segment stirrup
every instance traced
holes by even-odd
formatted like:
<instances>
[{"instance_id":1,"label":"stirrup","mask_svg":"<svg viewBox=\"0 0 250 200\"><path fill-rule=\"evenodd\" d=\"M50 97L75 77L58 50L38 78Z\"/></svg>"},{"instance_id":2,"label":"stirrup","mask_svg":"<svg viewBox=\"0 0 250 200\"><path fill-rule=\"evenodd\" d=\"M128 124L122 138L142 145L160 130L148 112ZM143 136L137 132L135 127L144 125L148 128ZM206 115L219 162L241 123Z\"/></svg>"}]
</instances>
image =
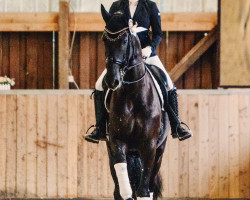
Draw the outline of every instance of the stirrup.
<instances>
[{"instance_id":1,"label":"stirrup","mask_svg":"<svg viewBox=\"0 0 250 200\"><path fill-rule=\"evenodd\" d=\"M85 133L87 135L90 129L96 127L96 125L91 125L87 130ZM83 136L84 138L84 135Z\"/></svg>"},{"instance_id":2,"label":"stirrup","mask_svg":"<svg viewBox=\"0 0 250 200\"><path fill-rule=\"evenodd\" d=\"M175 131L177 136L180 141L182 141L189 138L193 136L191 129L189 127L186 123L182 122L180 122L176 127L176 131ZM182 124L186 126L187 127L190 134L188 134L182 137L180 136L177 130L180 125L180 128Z\"/></svg>"}]
</instances>

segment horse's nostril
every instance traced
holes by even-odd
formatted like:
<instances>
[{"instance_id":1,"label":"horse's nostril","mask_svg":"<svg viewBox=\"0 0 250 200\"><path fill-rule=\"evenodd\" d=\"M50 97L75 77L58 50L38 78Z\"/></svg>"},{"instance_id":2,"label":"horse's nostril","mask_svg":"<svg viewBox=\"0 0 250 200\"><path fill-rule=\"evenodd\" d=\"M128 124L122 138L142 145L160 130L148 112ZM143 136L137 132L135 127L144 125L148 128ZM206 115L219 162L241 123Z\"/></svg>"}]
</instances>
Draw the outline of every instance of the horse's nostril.
<instances>
[{"instance_id":1,"label":"horse's nostril","mask_svg":"<svg viewBox=\"0 0 250 200\"><path fill-rule=\"evenodd\" d=\"M119 80L114 80L114 86L115 86L119 85Z\"/></svg>"}]
</instances>

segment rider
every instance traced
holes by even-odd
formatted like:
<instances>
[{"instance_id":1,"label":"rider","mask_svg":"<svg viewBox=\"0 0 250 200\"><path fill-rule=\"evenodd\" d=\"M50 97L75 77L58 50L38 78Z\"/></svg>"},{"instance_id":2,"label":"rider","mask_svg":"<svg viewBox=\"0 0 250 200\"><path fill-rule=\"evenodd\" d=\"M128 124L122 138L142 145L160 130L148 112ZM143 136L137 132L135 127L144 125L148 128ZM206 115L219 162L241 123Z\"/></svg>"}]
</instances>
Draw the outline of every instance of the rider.
<instances>
[{"instance_id":1,"label":"rider","mask_svg":"<svg viewBox=\"0 0 250 200\"><path fill-rule=\"evenodd\" d=\"M176 89L173 83L164 67L156 53L156 49L158 46L162 38L161 21L160 13L157 7L156 3L149 0L118 0L113 3L110 9L109 13L112 14L118 11L121 11L128 16L128 19L132 19L133 21L138 23L138 27L142 27L147 30L137 34L141 43L142 51L142 55L145 60L146 64L157 66L158 73L162 82L164 82L165 88L168 92L165 96L164 101L168 103L169 106L164 106L169 116L172 133L171 134L173 138L179 138L179 140L184 140L192 136L191 130L187 130L182 127L178 115L178 107L177 94ZM106 68L99 78L96 83L94 94L95 107L96 121L96 127L94 131L86 136L85 135L85 139L90 142L97 143L101 140L104 140L106 137L106 112L105 107L103 102L103 98L104 94L102 85L103 79L106 73ZM149 34L149 29L151 25L152 31L152 39L150 39Z\"/></svg>"}]
</instances>

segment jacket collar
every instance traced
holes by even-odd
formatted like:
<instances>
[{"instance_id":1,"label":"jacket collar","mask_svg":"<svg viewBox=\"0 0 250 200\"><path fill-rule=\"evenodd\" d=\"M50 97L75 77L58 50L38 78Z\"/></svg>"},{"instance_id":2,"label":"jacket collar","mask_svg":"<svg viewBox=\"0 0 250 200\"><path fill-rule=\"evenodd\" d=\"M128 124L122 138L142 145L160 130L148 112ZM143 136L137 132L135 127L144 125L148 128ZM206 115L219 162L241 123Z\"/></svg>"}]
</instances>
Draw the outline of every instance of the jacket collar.
<instances>
[{"instance_id":1,"label":"jacket collar","mask_svg":"<svg viewBox=\"0 0 250 200\"><path fill-rule=\"evenodd\" d=\"M130 17L128 18L132 18L131 15L129 8L129 0L121 0L121 6L124 10L125 14L128 14L126 15ZM139 11L143 5L146 0L139 0L136 10L134 14L133 19L136 19L139 12Z\"/></svg>"}]
</instances>

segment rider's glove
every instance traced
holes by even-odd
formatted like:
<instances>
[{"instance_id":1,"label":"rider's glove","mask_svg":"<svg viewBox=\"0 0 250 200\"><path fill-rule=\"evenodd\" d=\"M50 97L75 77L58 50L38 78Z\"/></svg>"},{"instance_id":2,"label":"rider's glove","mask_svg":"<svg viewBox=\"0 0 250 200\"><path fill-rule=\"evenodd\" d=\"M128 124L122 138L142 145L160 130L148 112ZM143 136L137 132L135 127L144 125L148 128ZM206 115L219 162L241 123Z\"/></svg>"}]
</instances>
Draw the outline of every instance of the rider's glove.
<instances>
[{"instance_id":1,"label":"rider's glove","mask_svg":"<svg viewBox=\"0 0 250 200\"><path fill-rule=\"evenodd\" d=\"M142 55L143 59L148 59L146 58L150 57L151 53L152 53L152 49L151 46L148 46L142 49Z\"/></svg>"}]
</instances>

